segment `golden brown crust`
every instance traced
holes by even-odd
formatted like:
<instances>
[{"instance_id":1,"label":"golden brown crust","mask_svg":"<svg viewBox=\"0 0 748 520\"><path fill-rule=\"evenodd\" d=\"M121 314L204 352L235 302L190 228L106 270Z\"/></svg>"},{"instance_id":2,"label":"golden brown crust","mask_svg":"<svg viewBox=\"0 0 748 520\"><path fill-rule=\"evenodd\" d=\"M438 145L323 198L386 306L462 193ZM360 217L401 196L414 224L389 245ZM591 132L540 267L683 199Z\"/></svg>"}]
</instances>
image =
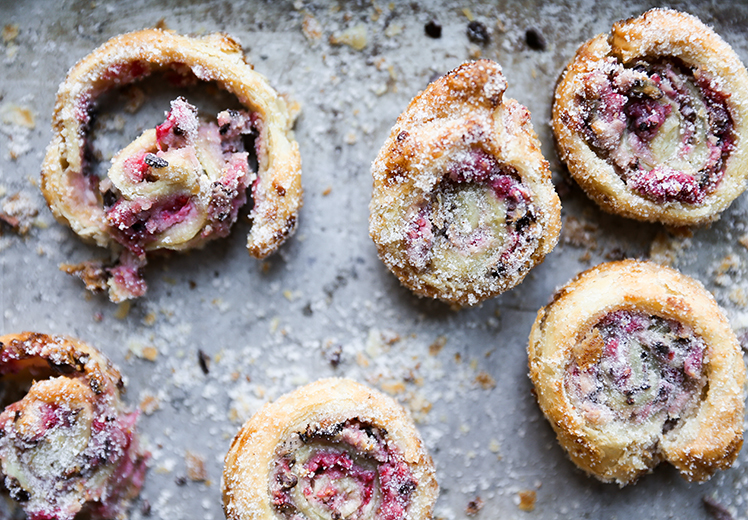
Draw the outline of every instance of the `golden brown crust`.
<instances>
[{"instance_id":1,"label":"golden brown crust","mask_svg":"<svg viewBox=\"0 0 748 520\"><path fill-rule=\"evenodd\" d=\"M283 517L277 513L271 502L269 491L269 482L278 445L297 432L306 432L307 428L324 427L355 419L387 431L388 442L393 444L408 465L417 483L408 509L407 520L430 519L438 491L433 463L425 448L412 420L404 409L391 398L349 379L331 378L317 381L293 391L266 405L249 420L235 437L225 459L222 487L224 507L227 518L231 520L265 520Z\"/></svg>"},{"instance_id":2,"label":"golden brown crust","mask_svg":"<svg viewBox=\"0 0 748 520\"><path fill-rule=\"evenodd\" d=\"M93 387L97 387L102 390L106 387L110 388L117 396L124 386L120 372L99 351L76 339L65 336L56 335L52 336L34 332L24 332L19 334L11 334L0 336L0 353L4 353L8 359L37 362L41 359L45 360L55 370L61 373L78 373L84 375Z\"/></svg>"},{"instance_id":3,"label":"golden brown crust","mask_svg":"<svg viewBox=\"0 0 748 520\"><path fill-rule=\"evenodd\" d=\"M648 11L639 17L615 23L610 35L598 35L581 46L561 77L555 92L552 123L560 156L574 178L589 196L605 211L636 219L678 226L700 224L714 220L743 192L748 174L748 149L744 144L748 130L748 73L736 54L723 39L694 16L673 10L660 8ZM639 60L654 60L673 57L712 79L719 92L727 95L726 103L734 124L735 146L727 161L723 177L714 191L707 194L703 202L692 203L673 200L662 203L645 197L630 188L607 160L596 154L573 122L581 117L580 96L585 88L585 76L592 71L601 70L610 58L625 66L631 66Z\"/></svg>"},{"instance_id":4,"label":"golden brown crust","mask_svg":"<svg viewBox=\"0 0 748 520\"><path fill-rule=\"evenodd\" d=\"M539 149L539 143L531 124L529 111L514 100L502 98L507 85L498 65L488 59L462 65L429 85L423 92L414 98L398 119L372 166L373 192L370 208L370 235L377 245L380 257L404 285L418 294L462 305L471 305L509 289L519 283L533 266L541 262L556 244L560 227L560 203L550 179L551 173ZM529 189L541 236L528 253L503 276L491 276L489 272L496 269L501 250L488 262L480 276L469 276L456 268L446 269L418 266L407 258L406 223L413 220L416 209L428 205L442 182L455 155L471 149L478 149L492 157L500 164L514 169L522 183Z\"/></svg>"},{"instance_id":5,"label":"golden brown crust","mask_svg":"<svg viewBox=\"0 0 748 520\"><path fill-rule=\"evenodd\" d=\"M647 262L624 260L600 265L581 274L557 292L550 304L539 311L530 335L528 348L530 376L535 386L539 405L556 432L560 443L580 468L606 482L615 481L622 485L633 482L641 475L649 471L661 460L666 460L678 468L688 481L707 480L716 470L729 467L736 458L742 444L743 435L745 367L736 337L714 299L699 282L668 268ZM621 421L614 421L603 426L592 424L572 402L564 383L565 375L580 341L603 316L618 310L633 310L677 321L691 328L707 344L704 362L705 392L694 411L682 419L679 428L652 436L641 427Z\"/></svg>"},{"instance_id":6,"label":"golden brown crust","mask_svg":"<svg viewBox=\"0 0 748 520\"><path fill-rule=\"evenodd\" d=\"M10 388L14 381L24 383L33 380L29 389L22 399L7 405L0 415L0 463L8 490L13 498L19 500L30 518L73 518L84 507L92 518L126 518L130 501L136 497L143 483L149 454L140 448L135 428L137 413L128 410L120 397L124 387L120 374L100 352L76 339L30 332L0 336L0 375L9 379L3 382Z\"/></svg>"},{"instance_id":7,"label":"golden brown crust","mask_svg":"<svg viewBox=\"0 0 748 520\"><path fill-rule=\"evenodd\" d=\"M133 81L144 74L174 66L187 67L202 81L213 81L237 97L240 103L259 116L262 122L260 139L263 145L258 160L259 180L253 187L254 206L250 216L253 223L248 239L248 249L253 256L263 258L272 252L294 231L302 199L301 164L297 143L293 140L292 125L284 99L269 86L268 82L245 62L240 45L226 34L213 34L200 38L192 38L157 29L147 29L112 38L75 65L59 88L52 122L53 136L42 167L42 191L55 217L72 228L81 237L106 248L113 244L101 205L100 196L85 188L87 184L82 160L88 109L99 93L113 86Z\"/></svg>"}]
</instances>

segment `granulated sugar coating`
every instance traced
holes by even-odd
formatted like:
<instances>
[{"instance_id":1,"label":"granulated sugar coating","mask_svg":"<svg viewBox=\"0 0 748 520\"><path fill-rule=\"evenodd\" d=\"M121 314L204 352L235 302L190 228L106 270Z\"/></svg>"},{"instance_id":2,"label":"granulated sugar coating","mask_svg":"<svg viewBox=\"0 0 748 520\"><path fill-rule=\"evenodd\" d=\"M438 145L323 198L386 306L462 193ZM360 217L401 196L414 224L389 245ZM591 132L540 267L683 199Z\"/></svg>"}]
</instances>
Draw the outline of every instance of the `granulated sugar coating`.
<instances>
[{"instance_id":1,"label":"granulated sugar coating","mask_svg":"<svg viewBox=\"0 0 748 520\"><path fill-rule=\"evenodd\" d=\"M464 64L432 82L420 95L416 96L400 116L372 165L373 191L370 207L369 231L383 261L403 284L418 294L458 305L474 305L516 286L556 245L560 228L560 203L552 184L547 161L542 157L527 109L514 100L503 97L507 85L499 65L488 59Z\"/></svg>"},{"instance_id":2,"label":"granulated sugar coating","mask_svg":"<svg viewBox=\"0 0 748 520\"><path fill-rule=\"evenodd\" d=\"M652 9L641 16L614 24L609 35L599 35L582 44L557 85L553 108L553 127L561 157L580 186L606 211L631 218L677 226L703 224L714 220L745 189L748 166L748 151L744 144L748 118L748 73L738 57L726 42L694 16L668 9Z\"/></svg>"},{"instance_id":3,"label":"granulated sugar coating","mask_svg":"<svg viewBox=\"0 0 748 520\"><path fill-rule=\"evenodd\" d=\"M319 377L347 376L390 394L411 412L435 465L441 490L434 517L462 520L470 504L484 503L473 518L542 519L619 518L708 520L703 497L727 509L737 519L748 519L748 452L742 450L734 466L701 485L687 483L666 466L623 490L587 477L568 460L536 404L527 375L527 340L534 317L553 292L577 273L609 258L648 257L653 244L674 244L667 260L711 289L738 332L748 327L748 254L740 241L748 232L748 202L740 196L711 227L685 234L604 214L567 177L558 160L548 124L555 81L581 43L654 5L642 2L514 2L500 5L438 0L429 3L211 2L191 5L180 2L44 2L4 3L0 24L19 25L13 42L0 42L0 102L31 109L36 124L21 140L31 148L13 158L11 141L0 140L0 197L26 193L39 212L25 238L0 222L0 322L5 333L29 330L71 334L101 348L128 379L126 399L132 407L146 401L138 423L145 445L153 454L143 491L130 518L222 520L220 478L229 444L243 422L265 403ZM263 262L248 257L244 238L251 228L243 209L230 236L192 253L149 259L147 296L120 308L101 296L87 296L80 282L58 271L58 265L104 256L54 220L35 184L51 133L49 123L58 86L74 63L113 36L160 24L183 34L225 31L240 41L248 61L277 89L302 105L294 130L303 162L305 198L296 235ZM384 267L368 234L368 206L372 190L370 166L398 116L427 84L473 56L485 57L500 64L508 84L506 94L528 108L562 203L564 225L575 222L583 239L565 239L517 287L478 306L454 312L445 304L416 298ZM106 171L110 158L144 131L161 123L171 101L184 95L206 120L222 110L242 106L213 85L173 86L156 75L137 84L144 97L139 109L133 89L114 90L102 99L93 138L96 172ZM748 41L741 20L748 18L748 6L723 2L707 5L681 4L714 29L748 62ZM359 51L349 45L331 45L328 39L360 24L366 27L366 45ZM480 48L466 37L470 17L484 24L491 40ZM190 480L187 452L204 461L205 481ZM529 49L525 34L530 27L543 36L546 50ZM535 492L534 511L520 510L519 493ZM432 20L442 27L440 39L426 36L425 27ZM199 351L203 351L208 373L201 368Z\"/></svg>"}]
</instances>

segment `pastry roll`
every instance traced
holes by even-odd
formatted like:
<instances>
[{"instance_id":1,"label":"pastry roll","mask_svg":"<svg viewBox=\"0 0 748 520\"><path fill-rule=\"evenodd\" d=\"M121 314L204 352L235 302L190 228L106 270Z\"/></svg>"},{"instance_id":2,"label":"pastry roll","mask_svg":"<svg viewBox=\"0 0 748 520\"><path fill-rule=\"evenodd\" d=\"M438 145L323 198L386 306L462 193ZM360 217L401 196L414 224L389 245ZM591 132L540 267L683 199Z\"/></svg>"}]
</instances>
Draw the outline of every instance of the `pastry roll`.
<instances>
[{"instance_id":1,"label":"pastry roll","mask_svg":"<svg viewBox=\"0 0 748 520\"><path fill-rule=\"evenodd\" d=\"M225 514L229 520L267 519L320 520L368 519L385 520L408 519L430 519L438 491L433 464L413 423L405 410L391 398L348 379L323 379L296 390L265 406L245 424L235 438L226 457L222 485Z\"/></svg>"},{"instance_id":2,"label":"pastry roll","mask_svg":"<svg viewBox=\"0 0 748 520\"><path fill-rule=\"evenodd\" d=\"M20 400L8 405L0 415L0 462L5 486L16 501L20 503L31 520L53 519L70 520L83 510L93 518L110 519L124 519L130 502L138 493L144 481L148 454L140 448L135 430L137 412L129 411L121 400L121 392L124 386L119 372L96 350L74 339L28 332L0 337L0 372L4 388L4 399L21 382L33 379L30 389Z\"/></svg>"},{"instance_id":3,"label":"pastry roll","mask_svg":"<svg viewBox=\"0 0 748 520\"><path fill-rule=\"evenodd\" d=\"M748 73L736 54L726 42L694 16L668 9L649 10L639 17L615 23L609 35L600 35L582 45L557 84L553 109L553 128L560 156L574 178L591 198L606 211L631 218L677 226L700 224L716 219L744 189L748 166L748 148L745 144L748 121Z\"/></svg>"},{"instance_id":4,"label":"pastry roll","mask_svg":"<svg viewBox=\"0 0 748 520\"><path fill-rule=\"evenodd\" d=\"M369 228L381 258L402 283L417 294L461 305L472 305L505 291L520 283L530 269L543 260L556 244L560 227L560 203L552 184L550 170L540 151L527 109L514 100L503 97L507 85L499 65L488 59L464 64L432 83L414 99L398 120L372 166L373 184Z\"/></svg>"},{"instance_id":5,"label":"pastry roll","mask_svg":"<svg viewBox=\"0 0 748 520\"><path fill-rule=\"evenodd\" d=\"M227 235L250 186L253 203L248 247L251 254L261 259L275 250L295 229L302 196L300 155L291 128L293 121L281 96L245 61L239 44L228 36L216 33L202 38L192 38L154 29L125 34L111 39L75 65L59 88L52 122L53 134L42 168L42 191L55 217L72 228L80 237L118 252L120 259L115 265L84 264L62 268L80 276L91 290L109 290L113 302L140 296L146 291L141 275L147 252L161 249L184 250L201 246L208 240ZM237 97L246 110L221 112L214 123L199 121L196 109L182 98L173 101L165 122L144 133L115 157L105 179L100 179L87 168L87 141L97 97L109 88L139 80L157 70L179 75L193 75L203 81L212 81ZM245 142L254 141L259 171L251 172Z\"/></svg>"},{"instance_id":6,"label":"pastry roll","mask_svg":"<svg viewBox=\"0 0 748 520\"><path fill-rule=\"evenodd\" d=\"M735 460L743 442L745 365L736 337L711 294L698 282L674 270L648 262L627 260L602 264L579 275L556 293L551 304L540 310L529 337L529 366L539 405L555 431L562 446L580 468L603 481L629 484L664 460L672 463L688 481L705 481L717 470L728 468Z\"/></svg>"}]
</instances>

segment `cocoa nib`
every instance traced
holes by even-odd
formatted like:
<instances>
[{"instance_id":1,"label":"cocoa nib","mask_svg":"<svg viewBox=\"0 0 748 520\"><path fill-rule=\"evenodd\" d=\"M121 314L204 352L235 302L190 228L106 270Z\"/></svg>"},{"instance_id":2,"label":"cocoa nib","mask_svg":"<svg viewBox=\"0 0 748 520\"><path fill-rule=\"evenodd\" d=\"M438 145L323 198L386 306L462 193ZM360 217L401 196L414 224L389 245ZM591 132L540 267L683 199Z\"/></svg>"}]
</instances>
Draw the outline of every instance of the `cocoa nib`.
<instances>
[{"instance_id":1,"label":"cocoa nib","mask_svg":"<svg viewBox=\"0 0 748 520\"><path fill-rule=\"evenodd\" d=\"M205 375L209 374L210 357L200 349L198 349L198 359L200 367L202 371Z\"/></svg>"},{"instance_id":2,"label":"cocoa nib","mask_svg":"<svg viewBox=\"0 0 748 520\"><path fill-rule=\"evenodd\" d=\"M145 155L144 161L147 165L158 169L167 167L170 164L166 160L152 153L149 153Z\"/></svg>"},{"instance_id":3,"label":"cocoa nib","mask_svg":"<svg viewBox=\"0 0 748 520\"><path fill-rule=\"evenodd\" d=\"M546 41L544 37L541 32L537 29L531 27L526 30L525 35L525 39L526 43L530 49L537 51L546 51Z\"/></svg>"},{"instance_id":4,"label":"cocoa nib","mask_svg":"<svg viewBox=\"0 0 748 520\"><path fill-rule=\"evenodd\" d=\"M296 486L298 482L298 478L294 474L290 473L281 473L277 476L279 483L283 489L290 489Z\"/></svg>"},{"instance_id":5,"label":"cocoa nib","mask_svg":"<svg viewBox=\"0 0 748 520\"><path fill-rule=\"evenodd\" d=\"M487 45L490 41L490 35L486 26L482 23L476 20L475 20L468 23L467 29L466 33L469 40L473 43L480 45Z\"/></svg>"},{"instance_id":6,"label":"cocoa nib","mask_svg":"<svg viewBox=\"0 0 748 520\"><path fill-rule=\"evenodd\" d=\"M437 39L442 37L442 26L437 22L431 19L424 27L425 34L431 38Z\"/></svg>"},{"instance_id":7,"label":"cocoa nib","mask_svg":"<svg viewBox=\"0 0 748 520\"><path fill-rule=\"evenodd\" d=\"M481 497L477 496L474 500L472 500L468 503L465 511L468 516L473 516L477 515L480 510L484 507L484 503Z\"/></svg>"}]
</instances>

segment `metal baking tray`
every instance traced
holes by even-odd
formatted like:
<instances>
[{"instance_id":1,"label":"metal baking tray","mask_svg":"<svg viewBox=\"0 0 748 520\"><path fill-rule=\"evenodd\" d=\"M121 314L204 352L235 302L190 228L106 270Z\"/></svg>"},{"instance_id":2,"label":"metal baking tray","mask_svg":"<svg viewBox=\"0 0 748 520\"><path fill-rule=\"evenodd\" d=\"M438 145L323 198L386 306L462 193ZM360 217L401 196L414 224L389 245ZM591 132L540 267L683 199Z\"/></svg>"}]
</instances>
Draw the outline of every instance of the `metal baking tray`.
<instances>
[{"instance_id":1,"label":"metal baking tray","mask_svg":"<svg viewBox=\"0 0 748 520\"><path fill-rule=\"evenodd\" d=\"M657 258L700 280L712 291L739 332L748 326L748 251L740 241L748 231L748 200L744 194L713 224L687 234L602 214L567 177L557 159L548 122L554 82L580 43L622 19L639 14L655 4L640 1L600 2L581 0L387 2L255 1L26 1L0 0L0 206L16 194L33 215L29 232L23 237L4 226L0 238L0 330L4 333L32 330L73 335L101 349L121 368L128 381L128 402L143 409L139 429L153 455L147 481L130 518L221 519L221 461L241 423L265 402L322 376L348 376L389 392L411 410L436 464L441 491L434 516L441 518L565 519L590 518L711 519L702 502L705 496L727 508L736 519L748 519L748 450L744 449L735 465L704 484L689 484L665 464L624 490L589 478L568 460L534 401L527 373L526 342L535 314L557 288L579 272L602 261L624 257ZM57 87L72 64L114 35L160 24L182 33L227 32L242 41L247 58L277 88L302 104L295 132L302 153L305 202L297 234L269 259L257 262L245 252L246 213L229 238L215 241L202 250L151 259L147 269L148 295L126 307L86 293L79 281L58 271L58 264L106 256L54 221L37 187ZM559 246L518 287L475 308L458 310L412 296L380 262L366 229L371 188L370 164L401 110L433 78L478 55L500 62L509 83L507 95L528 106L563 204L564 228ZM138 87L147 100L132 114L127 108L138 90L115 91L102 101L94 141L104 162L143 130L160 122L174 92L153 79ZM748 3L677 1L670 5L695 14L712 27L748 62ZM205 114L234 101L207 86L195 93ZM470 42L465 32L470 18L485 24L492 40L483 46ZM366 45L359 50L338 41L353 29ZM520 510L520 492L535 492L534 509ZM433 20L442 26L441 38L427 37L423 26ZM200 352L207 363L207 374L199 366Z\"/></svg>"}]
</instances>

